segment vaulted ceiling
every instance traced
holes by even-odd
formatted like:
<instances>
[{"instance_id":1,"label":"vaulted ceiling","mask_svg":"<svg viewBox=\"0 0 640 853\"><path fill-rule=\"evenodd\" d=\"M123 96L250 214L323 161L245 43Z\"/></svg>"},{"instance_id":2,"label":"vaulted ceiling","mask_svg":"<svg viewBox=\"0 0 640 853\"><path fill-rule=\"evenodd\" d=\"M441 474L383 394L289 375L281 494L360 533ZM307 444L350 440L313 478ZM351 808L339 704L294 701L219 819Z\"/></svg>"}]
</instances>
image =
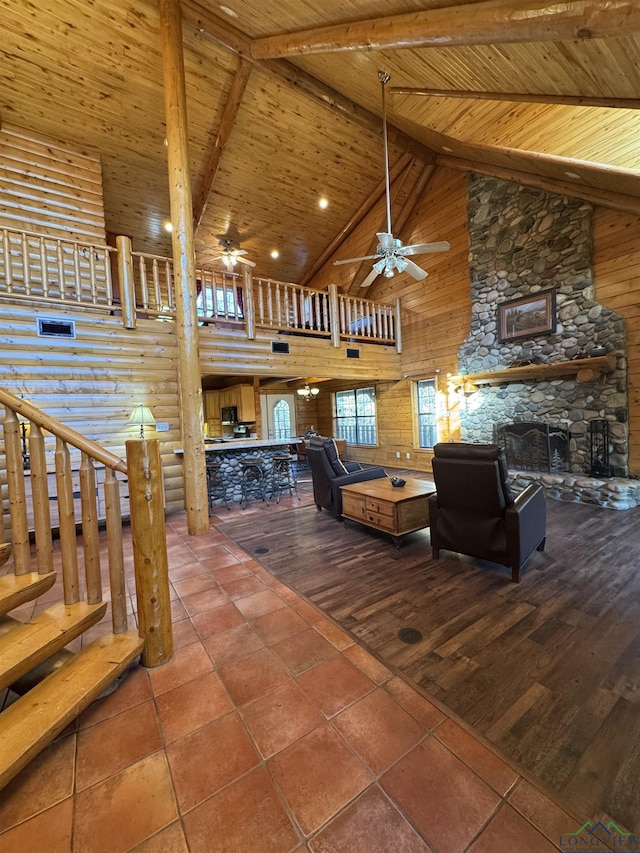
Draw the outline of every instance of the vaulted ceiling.
<instances>
[{"instance_id":1,"label":"vaulted ceiling","mask_svg":"<svg viewBox=\"0 0 640 853\"><path fill-rule=\"evenodd\" d=\"M506 176L523 174L640 211L640 4L638 0L550 2L531 0L231 0L182 3L189 123L189 141L198 251L203 259L215 255L220 233L239 239L261 275L299 282L372 195L384 176L379 68L392 75L387 90L392 165L408 151L416 180L426 163L485 170ZM135 249L169 255L170 245L162 224L169 218L162 61L156 0L0 0L0 120L48 137L97 149L102 159L107 230L132 236ZM446 239L446 222L430 239ZM322 195L330 202L324 211L317 204ZM421 89L423 93L399 93L393 89Z\"/></svg>"}]
</instances>

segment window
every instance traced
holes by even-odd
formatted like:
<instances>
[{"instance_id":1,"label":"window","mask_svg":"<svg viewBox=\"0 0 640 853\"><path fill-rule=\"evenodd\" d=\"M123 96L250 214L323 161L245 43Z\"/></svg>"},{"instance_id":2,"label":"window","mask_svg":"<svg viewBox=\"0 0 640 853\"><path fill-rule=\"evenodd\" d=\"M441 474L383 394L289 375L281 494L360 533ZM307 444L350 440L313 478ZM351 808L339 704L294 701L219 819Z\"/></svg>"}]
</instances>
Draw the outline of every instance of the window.
<instances>
[{"instance_id":1,"label":"window","mask_svg":"<svg viewBox=\"0 0 640 853\"><path fill-rule=\"evenodd\" d=\"M429 379L416 382L417 390L417 400L419 443L419 448L431 448L438 442L437 429L436 392L436 379Z\"/></svg>"},{"instance_id":2,"label":"window","mask_svg":"<svg viewBox=\"0 0 640 853\"><path fill-rule=\"evenodd\" d=\"M377 441L375 392L373 388L364 388L355 390L336 392L335 397L336 412L335 417L335 431L336 437L346 439L350 444L367 445L375 445Z\"/></svg>"},{"instance_id":3,"label":"window","mask_svg":"<svg viewBox=\"0 0 640 853\"><path fill-rule=\"evenodd\" d=\"M276 440L291 437L290 408L286 400L280 399L273 408L274 436Z\"/></svg>"}]
</instances>

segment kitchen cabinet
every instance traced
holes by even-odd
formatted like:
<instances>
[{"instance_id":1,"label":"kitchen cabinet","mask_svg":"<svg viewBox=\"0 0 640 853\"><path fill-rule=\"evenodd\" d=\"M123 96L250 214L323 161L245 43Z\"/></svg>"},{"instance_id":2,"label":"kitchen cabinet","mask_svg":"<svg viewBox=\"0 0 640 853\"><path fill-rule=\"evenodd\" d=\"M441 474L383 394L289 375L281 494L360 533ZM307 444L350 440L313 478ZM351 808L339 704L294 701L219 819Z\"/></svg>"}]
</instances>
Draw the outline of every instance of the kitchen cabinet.
<instances>
[{"instance_id":1,"label":"kitchen cabinet","mask_svg":"<svg viewBox=\"0 0 640 853\"><path fill-rule=\"evenodd\" d=\"M236 407L239 421L251 423L256 422L255 395L253 385L244 384L233 386L219 390L206 391L204 396L205 400L205 418L209 426L209 435L220 435L221 408Z\"/></svg>"},{"instance_id":2,"label":"kitchen cabinet","mask_svg":"<svg viewBox=\"0 0 640 853\"><path fill-rule=\"evenodd\" d=\"M236 387L237 393L236 402L231 404L237 406L238 414L238 420L244 422L255 422L256 418L255 397L253 385L240 385Z\"/></svg>"}]
</instances>

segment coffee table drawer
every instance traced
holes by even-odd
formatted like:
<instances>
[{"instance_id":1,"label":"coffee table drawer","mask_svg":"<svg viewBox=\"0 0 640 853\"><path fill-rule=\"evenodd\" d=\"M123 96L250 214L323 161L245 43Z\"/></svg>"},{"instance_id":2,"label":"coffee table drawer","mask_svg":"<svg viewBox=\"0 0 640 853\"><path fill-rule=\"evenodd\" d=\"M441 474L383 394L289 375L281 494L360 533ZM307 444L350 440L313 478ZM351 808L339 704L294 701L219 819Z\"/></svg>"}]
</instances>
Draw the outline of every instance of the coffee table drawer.
<instances>
[{"instance_id":1,"label":"coffee table drawer","mask_svg":"<svg viewBox=\"0 0 640 853\"><path fill-rule=\"evenodd\" d=\"M393 518L394 514L394 504L369 497L365 497L365 507L367 514L372 513L386 517Z\"/></svg>"},{"instance_id":2,"label":"coffee table drawer","mask_svg":"<svg viewBox=\"0 0 640 853\"><path fill-rule=\"evenodd\" d=\"M371 511L366 511L364 520L371 525L386 531L393 533L395 532L395 519L394 515L385 515L369 512Z\"/></svg>"}]
</instances>

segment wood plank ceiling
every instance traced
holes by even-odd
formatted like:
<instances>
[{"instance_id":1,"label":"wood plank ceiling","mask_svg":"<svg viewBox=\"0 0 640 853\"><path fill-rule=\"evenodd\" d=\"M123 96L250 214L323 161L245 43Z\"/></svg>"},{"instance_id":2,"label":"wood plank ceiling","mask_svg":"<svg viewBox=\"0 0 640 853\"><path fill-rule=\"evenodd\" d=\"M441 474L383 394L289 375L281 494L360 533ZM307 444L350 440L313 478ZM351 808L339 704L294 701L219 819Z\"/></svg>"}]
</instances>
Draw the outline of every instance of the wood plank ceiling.
<instances>
[{"instance_id":1,"label":"wood plank ceiling","mask_svg":"<svg viewBox=\"0 0 640 853\"><path fill-rule=\"evenodd\" d=\"M437 153L441 163L523 172L553 180L640 199L640 110L621 108L475 99L473 91L628 99L640 99L640 1L547 3L531 0L465 0L223 0L183 1L191 169L194 199L204 208L195 237L202 260L215 256L220 233L239 239L261 275L298 282L371 194L383 175L379 68L391 73L391 86L466 91L468 98L388 94L390 124L394 125L389 156L393 163L407 150L414 154L413 183ZM132 236L135 249L169 255L171 247L163 225L168 213L164 110L157 7L153 0L41 0L36 2L0 0L0 118L3 123L98 150L102 160L107 229ZM434 46L388 47L378 50L350 49L350 40L364 28L371 38L379 32L395 33L390 16L428 13L448 37ZM312 32L301 39L307 47L293 54L290 33L338 25L339 39ZM415 39L420 16L402 30ZM338 267L342 287L354 273ZM317 206L321 195L330 201L326 211ZM322 52L312 52L314 42L325 43ZM404 200L410 195L410 181L404 182ZM251 53L279 57L258 60Z\"/></svg>"}]
</instances>

